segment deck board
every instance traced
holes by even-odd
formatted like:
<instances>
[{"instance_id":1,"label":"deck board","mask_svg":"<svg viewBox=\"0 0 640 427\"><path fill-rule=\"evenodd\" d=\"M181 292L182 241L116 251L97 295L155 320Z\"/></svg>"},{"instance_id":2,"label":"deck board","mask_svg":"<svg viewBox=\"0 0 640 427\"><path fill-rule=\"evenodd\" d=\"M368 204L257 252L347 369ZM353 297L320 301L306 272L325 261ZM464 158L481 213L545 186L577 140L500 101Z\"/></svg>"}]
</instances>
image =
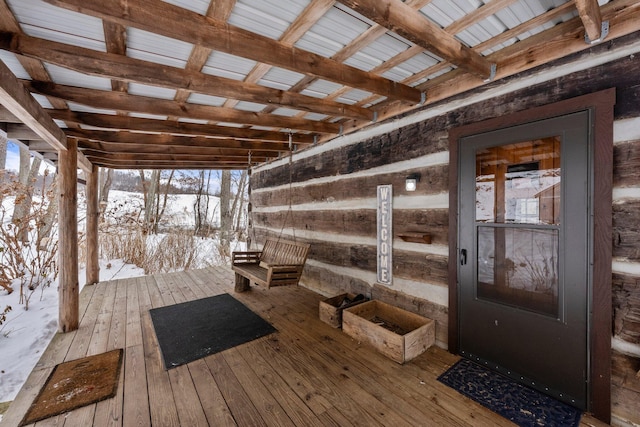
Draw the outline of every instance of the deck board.
<instances>
[{"instance_id":1,"label":"deck board","mask_svg":"<svg viewBox=\"0 0 640 427\"><path fill-rule=\"evenodd\" d=\"M36 427L57 426L229 426L413 426L417 425L478 426L513 426L510 422L436 381L437 377L459 358L439 348L432 348L411 362L400 365L318 320L318 303L323 297L301 287L253 288L248 293L233 293L234 275L230 268L218 267L208 269L116 280L85 287L80 298L81 323L78 331L56 335L5 416L1 426L13 426L18 424L55 364L118 348L125 348L123 370L115 397L35 424ZM227 291L275 326L278 332L251 342L167 371L164 367L149 313L150 309L220 294ZM584 416L581 425L602 425L591 417Z\"/></svg>"}]
</instances>

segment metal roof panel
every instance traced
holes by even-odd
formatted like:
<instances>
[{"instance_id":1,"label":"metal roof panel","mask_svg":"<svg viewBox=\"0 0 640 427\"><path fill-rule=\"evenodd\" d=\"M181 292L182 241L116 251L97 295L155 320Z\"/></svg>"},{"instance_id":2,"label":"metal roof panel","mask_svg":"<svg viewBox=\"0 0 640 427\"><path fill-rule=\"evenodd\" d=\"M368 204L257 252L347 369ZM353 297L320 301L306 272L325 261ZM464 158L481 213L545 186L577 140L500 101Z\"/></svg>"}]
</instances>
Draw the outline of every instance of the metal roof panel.
<instances>
[{"instance_id":1,"label":"metal roof panel","mask_svg":"<svg viewBox=\"0 0 640 427\"><path fill-rule=\"evenodd\" d=\"M93 17L51 5L41 0L5 0L13 12L25 33L32 36L41 36L55 37L57 41L70 43L80 46L95 48L96 44L101 45L104 52L104 33L101 19Z\"/></svg>"},{"instance_id":2,"label":"metal roof panel","mask_svg":"<svg viewBox=\"0 0 640 427\"><path fill-rule=\"evenodd\" d=\"M192 44L171 38L141 30L134 28L127 28L127 56L134 58L179 68L184 68L193 48Z\"/></svg>"}]
</instances>

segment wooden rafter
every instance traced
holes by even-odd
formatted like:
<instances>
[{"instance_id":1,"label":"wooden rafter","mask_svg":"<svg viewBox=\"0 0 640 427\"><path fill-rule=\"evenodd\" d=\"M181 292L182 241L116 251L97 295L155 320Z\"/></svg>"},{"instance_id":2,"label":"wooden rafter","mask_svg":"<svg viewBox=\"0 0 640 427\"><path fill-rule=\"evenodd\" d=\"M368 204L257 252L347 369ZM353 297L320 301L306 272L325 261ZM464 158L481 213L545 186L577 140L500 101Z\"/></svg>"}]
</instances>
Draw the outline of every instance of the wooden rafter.
<instances>
[{"instance_id":1,"label":"wooden rafter","mask_svg":"<svg viewBox=\"0 0 640 427\"><path fill-rule=\"evenodd\" d=\"M339 134L342 126L339 124L266 114L248 112L239 110L191 103L187 104L180 104L172 100L164 100L156 98L133 95L117 92L113 92L32 81L22 82L30 91L74 102L99 109L118 110L164 116L172 116L232 123L249 124L259 126L281 128L331 134Z\"/></svg>"},{"instance_id":2,"label":"wooden rafter","mask_svg":"<svg viewBox=\"0 0 640 427\"><path fill-rule=\"evenodd\" d=\"M302 73L309 74L348 86L376 93L390 98L419 103L422 99L422 95L418 90L389 80L382 77L335 61L317 54L291 47L263 36L187 10L158 0L129 0L125 4L117 0L45 0L49 3L108 20L160 34L194 44Z\"/></svg>"},{"instance_id":3,"label":"wooden rafter","mask_svg":"<svg viewBox=\"0 0 640 427\"><path fill-rule=\"evenodd\" d=\"M399 0L339 0L340 2L353 9L382 26L393 31L427 50L431 51L452 63L484 79L489 78L492 74L492 64L485 58L462 44L450 34L427 19L419 12Z\"/></svg>"},{"instance_id":4,"label":"wooden rafter","mask_svg":"<svg viewBox=\"0 0 640 427\"><path fill-rule=\"evenodd\" d=\"M12 33L1 33L0 38L0 48L19 54L36 58L40 60L91 75L176 89L184 89L214 96L238 99L250 102L266 104L274 104L291 108L337 116L342 116L370 120L374 117L373 112L359 107L270 88L254 84L153 63L117 54L105 53L93 50Z\"/></svg>"},{"instance_id":5,"label":"wooden rafter","mask_svg":"<svg viewBox=\"0 0 640 427\"><path fill-rule=\"evenodd\" d=\"M164 134L150 134L129 132L123 131L119 132L90 130L79 130L71 129L67 131L67 135L81 139L98 141L99 142L125 144L136 146L181 147L179 146L199 148L223 148L243 150L276 152L288 151L288 143L265 142L259 141L245 141L229 138L215 138L196 136L184 136Z\"/></svg>"},{"instance_id":6,"label":"wooden rafter","mask_svg":"<svg viewBox=\"0 0 640 427\"><path fill-rule=\"evenodd\" d=\"M145 132L164 133L178 135L207 136L221 138L232 138L240 140L248 140L282 142L287 142L289 137L285 132L272 131L194 123L141 118L127 116L127 117L93 113L72 112L67 110L46 110L52 118L87 126L97 127L106 129ZM315 142L317 136L312 134L296 134L296 144L310 144Z\"/></svg>"},{"instance_id":7,"label":"wooden rafter","mask_svg":"<svg viewBox=\"0 0 640 427\"><path fill-rule=\"evenodd\" d=\"M20 82L13 74L4 63L0 62L0 103L17 118L31 129L42 139L58 150L67 150L67 145L66 136L25 88L20 83Z\"/></svg>"}]
</instances>

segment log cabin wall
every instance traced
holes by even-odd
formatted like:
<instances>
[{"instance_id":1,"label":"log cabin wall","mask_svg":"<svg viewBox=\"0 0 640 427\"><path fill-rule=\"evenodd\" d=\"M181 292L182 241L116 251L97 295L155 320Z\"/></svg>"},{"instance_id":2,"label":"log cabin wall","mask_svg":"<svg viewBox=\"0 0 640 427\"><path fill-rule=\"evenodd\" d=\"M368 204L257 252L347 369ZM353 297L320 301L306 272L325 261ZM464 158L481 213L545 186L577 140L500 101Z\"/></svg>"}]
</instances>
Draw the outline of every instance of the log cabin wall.
<instances>
[{"instance_id":1,"label":"log cabin wall","mask_svg":"<svg viewBox=\"0 0 640 427\"><path fill-rule=\"evenodd\" d=\"M291 160L286 158L255 168L251 180L252 238L260 244L265 237L282 235L311 243L311 249L301 283L323 294L332 295L347 291L371 295L437 320L437 345L447 347L448 189L448 132L452 128L610 88L616 88L614 135L613 248L613 276L614 348L621 353L640 356L640 144L640 57L624 50L637 41L631 36L595 47L590 51L567 58L543 69L538 69L431 106L395 121L384 122L294 154ZM376 277L376 187L383 184L393 184L393 286L374 285ZM432 244L409 243L397 238L401 233L416 231L432 234ZM405 177L419 171L421 178L416 191L409 193L404 190ZM605 60L593 59L602 52L612 55Z\"/></svg>"}]
</instances>

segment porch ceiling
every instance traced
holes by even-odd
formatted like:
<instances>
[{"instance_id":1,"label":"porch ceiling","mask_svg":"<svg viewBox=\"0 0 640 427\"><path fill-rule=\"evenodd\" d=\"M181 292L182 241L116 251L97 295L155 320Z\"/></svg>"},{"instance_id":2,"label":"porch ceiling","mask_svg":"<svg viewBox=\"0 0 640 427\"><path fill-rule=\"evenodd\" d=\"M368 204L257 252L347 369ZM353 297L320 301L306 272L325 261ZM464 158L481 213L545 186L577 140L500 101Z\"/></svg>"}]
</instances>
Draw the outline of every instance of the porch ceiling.
<instances>
[{"instance_id":1,"label":"porch ceiling","mask_svg":"<svg viewBox=\"0 0 640 427\"><path fill-rule=\"evenodd\" d=\"M609 21L609 40L640 30L640 3L634 0L534 0L495 0L487 2L472 0L334 0L198 0L0 0L0 58L69 138L77 138L83 158L99 166L118 168L180 168L243 169L315 143L320 143L378 122L587 48L585 31L591 40L600 38L601 21ZM56 146L14 112L3 94L0 118L8 137L18 139L47 158L56 161Z\"/></svg>"}]
</instances>

